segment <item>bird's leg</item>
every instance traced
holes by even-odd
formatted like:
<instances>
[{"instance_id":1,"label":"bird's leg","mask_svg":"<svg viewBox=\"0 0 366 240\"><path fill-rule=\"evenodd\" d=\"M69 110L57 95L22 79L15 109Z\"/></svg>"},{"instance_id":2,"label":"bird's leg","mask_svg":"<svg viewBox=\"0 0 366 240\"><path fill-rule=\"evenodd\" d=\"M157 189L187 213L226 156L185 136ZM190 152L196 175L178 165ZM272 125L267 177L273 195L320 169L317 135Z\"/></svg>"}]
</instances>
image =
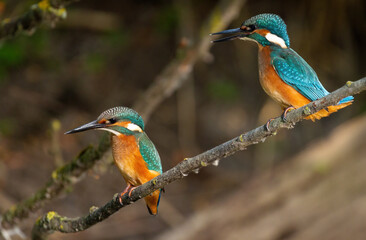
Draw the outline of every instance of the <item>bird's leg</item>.
<instances>
[{"instance_id":1,"label":"bird's leg","mask_svg":"<svg viewBox=\"0 0 366 240\"><path fill-rule=\"evenodd\" d=\"M125 188L123 192L120 193L120 195L123 195L131 190L132 186L132 185L128 183L126 188Z\"/></svg>"},{"instance_id":2,"label":"bird's leg","mask_svg":"<svg viewBox=\"0 0 366 240\"><path fill-rule=\"evenodd\" d=\"M274 118L270 118L264 126L265 130L268 132L270 132L269 126L270 122L274 120Z\"/></svg>"},{"instance_id":3,"label":"bird's leg","mask_svg":"<svg viewBox=\"0 0 366 240\"><path fill-rule=\"evenodd\" d=\"M135 188L133 187L132 186L132 185L128 183L126 188L125 188L123 192L119 193L118 198L121 205L122 205L122 199L123 195L127 193L128 191L130 197L130 192Z\"/></svg>"},{"instance_id":4,"label":"bird's leg","mask_svg":"<svg viewBox=\"0 0 366 240\"><path fill-rule=\"evenodd\" d=\"M283 121L286 122L287 121L286 117L287 113L291 111L297 109L295 107L291 106L290 106L286 108L283 113L282 116L281 115Z\"/></svg>"}]
</instances>

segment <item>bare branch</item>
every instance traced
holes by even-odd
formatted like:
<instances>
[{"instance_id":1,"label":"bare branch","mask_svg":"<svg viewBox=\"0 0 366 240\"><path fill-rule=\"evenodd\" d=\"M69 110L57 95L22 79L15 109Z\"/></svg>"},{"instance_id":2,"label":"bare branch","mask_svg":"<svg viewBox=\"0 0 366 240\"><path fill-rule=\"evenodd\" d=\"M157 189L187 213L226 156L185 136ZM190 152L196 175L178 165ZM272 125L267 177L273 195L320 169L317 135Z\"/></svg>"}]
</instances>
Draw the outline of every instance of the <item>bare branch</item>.
<instances>
[{"instance_id":1,"label":"bare branch","mask_svg":"<svg viewBox=\"0 0 366 240\"><path fill-rule=\"evenodd\" d=\"M182 83L187 77L199 57L203 56L203 53L207 52L210 46L208 33L220 30L228 25L236 16L239 12L245 0L221 0L213 10L205 24L201 28L202 35L200 40L195 47L186 52L186 57L177 56L156 78L151 87L147 89L146 94L142 94L142 99L137 101L133 108L143 116L146 123L151 114L161 102L177 90ZM77 181L82 174L89 169L91 169L94 165L104 154L110 147L110 139L104 136L101 139L97 147L90 146L86 148L71 162L57 169L53 172L51 177L44 187L39 190L32 196L13 207L4 213L1 224L13 224L16 219L22 219L28 216L29 212L39 209L45 202L53 198L62 192L69 185ZM75 0L52 0L51 5L56 7L60 3L67 4Z\"/></svg>"},{"instance_id":2,"label":"bare branch","mask_svg":"<svg viewBox=\"0 0 366 240\"><path fill-rule=\"evenodd\" d=\"M194 157L185 159L174 167L148 182L138 187L132 193L130 198L126 193L122 199L122 205L118 202L117 194L107 204L100 208L93 207L88 215L76 218L72 218L62 217L54 212L50 212L37 220L32 231L33 239L43 239L48 235L55 231L67 233L82 231L107 218L121 208L124 207L173 182L187 176L192 171L205 167L246 148L251 145L266 141L267 137L274 135L279 129L286 128L291 128L305 117L329 106L334 105L341 99L350 95L354 95L366 90L366 77L354 82L347 82L346 85L323 98L310 103L298 109L292 111L287 114L286 122L284 122L280 116L271 122L270 126L271 132L267 131L264 126L258 127L239 136Z\"/></svg>"}]
</instances>

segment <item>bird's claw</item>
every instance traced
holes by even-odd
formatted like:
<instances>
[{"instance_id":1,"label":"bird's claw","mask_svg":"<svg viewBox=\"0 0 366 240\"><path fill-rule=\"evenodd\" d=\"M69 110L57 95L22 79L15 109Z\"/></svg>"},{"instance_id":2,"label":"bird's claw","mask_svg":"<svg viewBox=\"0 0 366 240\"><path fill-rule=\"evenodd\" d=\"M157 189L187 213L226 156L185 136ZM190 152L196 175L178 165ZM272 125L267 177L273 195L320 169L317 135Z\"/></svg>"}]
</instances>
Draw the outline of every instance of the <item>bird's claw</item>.
<instances>
[{"instance_id":1,"label":"bird's claw","mask_svg":"<svg viewBox=\"0 0 366 240\"><path fill-rule=\"evenodd\" d=\"M123 205L123 203L122 198L125 193L123 192L122 192L118 194L118 199L120 204Z\"/></svg>"},{"instance_id":2,"label":"bird's claw","mask_svg":"<svg viewBox=\"0 0 366 240\"><path fill-rule=\"evenodd\" d=\"M274 118L270 118L264 126L264 129L268 132L270 132L269 126L270 122L274 120Z\"/></svg>"},{"instance_id":3,"label":"bird's claw","mask_svg":"<svg viewBox=\"0 0 366 240\"><path fill-rule=\"evenodd\" d=\"M287 122L287 118L286 117L288 112L289 112L296 109L295 107L291 106L289 107L287 107L284 111L281 117L284 122Z\"/></svg>"},{"instance_id":4,"label":"bird's claw","mask_svg":"<svg viewBox=\"0 0 366 240\"><path fill-rule=\"evenodd\" d=\"M135 188L136 190L136 187L132 187L129 192L128 195L130 198L132 193L132 192Z\"/></svg>"}]
</instances>

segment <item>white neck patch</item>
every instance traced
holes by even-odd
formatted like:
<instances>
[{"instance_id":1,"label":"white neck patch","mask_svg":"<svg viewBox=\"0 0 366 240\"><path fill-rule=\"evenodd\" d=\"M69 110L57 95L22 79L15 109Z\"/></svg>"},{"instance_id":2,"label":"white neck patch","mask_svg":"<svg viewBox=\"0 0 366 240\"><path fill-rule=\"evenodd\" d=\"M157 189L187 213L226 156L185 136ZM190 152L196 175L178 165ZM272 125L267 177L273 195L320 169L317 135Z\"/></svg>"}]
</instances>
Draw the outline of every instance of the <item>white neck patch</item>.
<instances>
[{"instance_id":1,"label":"white neck patch","mask_svg":"<svg viewBox=\"0 0 366 240\"><path fill-rule=\"evenodd\" d=\"M279 37L276 35L271 33L267 33L265 36L265 37L268 41L277 45L278 45L283 48L287 48L287 47L284 40L280 37Z\"/></svg>"},{"instance_id":2,"label":"white neck patch","mask_svg":"<svg viewBox=\"0 0 366 240\"><path fill-rule=\"evenodd\" d=\"M131 131L134 131L143 132L141 128L137 125L133 123L128 123L127 125L127 129Z\"/></svg>"},{"instance_id":3,"label":"white neck patch","mask_svg":"<svg viewBox=\"0 0 366 240\"><path fill-rule=\"evenodd\" d=\"M110 132L113 134L117 136L121 135L121 133L119 133L119 132L112 129L104 128L98 128L95 130L102 130Z\"/></svg>"}]
</instances>

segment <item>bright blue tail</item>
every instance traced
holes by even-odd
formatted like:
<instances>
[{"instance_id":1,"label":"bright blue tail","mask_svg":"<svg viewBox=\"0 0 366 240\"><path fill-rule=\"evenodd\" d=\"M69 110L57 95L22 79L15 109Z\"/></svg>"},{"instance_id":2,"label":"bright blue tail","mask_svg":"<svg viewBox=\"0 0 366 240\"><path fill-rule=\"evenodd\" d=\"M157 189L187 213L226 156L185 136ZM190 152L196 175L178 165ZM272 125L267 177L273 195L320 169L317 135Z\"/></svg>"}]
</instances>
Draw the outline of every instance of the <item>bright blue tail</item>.
<instances>
[{"instance_id":1,"label":"bright blue tail","mask_svg":"<svg viewBox=\"0 0 366 240\"><path fill-rule=\"evenodd\" d=\"M341 104L349 102L354 100L354 97L353 96L349 96L345 98L344 98L338 102L338 105Z\"/></svg>"}]
</instances>

